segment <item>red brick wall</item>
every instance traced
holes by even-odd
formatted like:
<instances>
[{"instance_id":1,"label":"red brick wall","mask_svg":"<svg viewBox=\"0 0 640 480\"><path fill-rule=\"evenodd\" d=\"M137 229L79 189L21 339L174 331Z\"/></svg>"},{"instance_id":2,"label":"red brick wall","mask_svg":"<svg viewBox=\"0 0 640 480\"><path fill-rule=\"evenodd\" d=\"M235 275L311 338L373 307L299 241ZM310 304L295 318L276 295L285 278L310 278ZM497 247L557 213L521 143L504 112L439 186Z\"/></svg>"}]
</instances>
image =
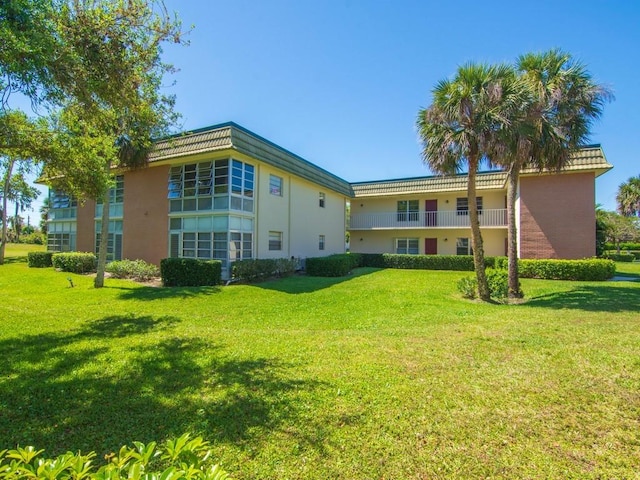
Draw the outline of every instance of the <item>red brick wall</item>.
<instances>
[{"instance_id":1,"label":"red brick wall","mask_svg":"<svg viewBox=\"0 0 640 480\"><path fill-rule=\"evenodd\" d=\"M123 254L123 258L132 259L141 259L159 265L160 260L168 256L168 209L167 188L169 166L160 166L158 167L150 167L125 173L124 182Z\"/></svg>"},{"instance_id":2,"label":"red brick wall","mask_svg":"<svg viewBox=\"0 0 640 480\"><path fill-rule=\"evenodd\" d=\"M80 252L94 252L95 246L95 201L91 200L87 200L83 205L79 205L77 211L77 227L76 250Z\"/></svg>"},{"instance_id":3,"label":"red brick wall","mask_svg":"<svg viewBox=\"0 0 640 480\"><path fill-rule=\"evenodd\" d=\"M574 174L548 175L522 177L520 183L520 258L528 258L578 259L595 256L595 177L593 173L578 173Z\"/></svg>"}]
</instances>

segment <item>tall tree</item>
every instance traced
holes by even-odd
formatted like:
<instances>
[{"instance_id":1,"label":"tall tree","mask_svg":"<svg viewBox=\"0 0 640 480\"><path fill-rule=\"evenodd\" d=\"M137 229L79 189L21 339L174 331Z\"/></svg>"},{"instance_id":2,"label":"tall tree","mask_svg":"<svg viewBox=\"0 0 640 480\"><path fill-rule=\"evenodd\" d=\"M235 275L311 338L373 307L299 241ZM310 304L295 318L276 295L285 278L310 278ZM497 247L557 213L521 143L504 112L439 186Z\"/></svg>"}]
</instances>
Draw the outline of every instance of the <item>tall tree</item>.
<instances>
[{"instance_id":1,"label":"tall tree","mask_svg":"<svg viewBox=\"0 0 640 480\"><path fill-rule=\"evenodd\" d=\"M161 61L161 45L166 42L182 43L180 23L175 15L169 15L162 0L16 0L17 9L0 4L0 18L9 20L0 30L0 40L9 39L7 51L0 54L0 65L9 80L0 85L5 96L17 91L28 95L34 103L42 102L59 110L54 124L56 152L45 164L44 173L52 185L78 197L104 200L101 242L96 287L103 286L108 232L108 190L112 182L114 169L136 166L144 159L153 137L166 133L176 117L173 111L174 99L161 93L162 77L174 69ZM39 35L23 35L25 24L41 27ZM19 60L26 50L31 61L23 66Z\"/></svg>"},{"instance_id":2,"label":"tall tree","mask_svg":"<svg viewBox=\"0 0 640 480\"><path fill-rule=\"evenodd\" d=\"M619 186L616 198L618 210L622 215L631 216L640 216L640 175L630 178Z\"/></svg>"},{"instance_id":3,"label":"tall tree","mask_svg":"<svg viewBox=\"0 0 640 480\"><path fill-rule=\"evenodd\" d=\"M508 251L508 298L518 298L522 296L518 274L517 227L515 209L520 174L523 168L529 167L539 170L559 171L571 161L571 155L584 145L588 139L593 122L601 116L604 104L613 98L611 92L605 87L596 83L583 64L574 60L570 54L555 49L542 53L531 53L520 56L515 65L526 92L518 109L513 111L509 127L501 130L499 137L490 147L492 160L508 169L507 197L509 246Z\"/></svg>"},{"instance_id":4,"label":"tall tree","mask_svg":"<svg viewBox=\"0 0 640 480\"><path fill-rule=\"evenodd\" d=\"M491 300L485 272L483 240L480 228L476 199L476 174L488 151L488 146L494 142L494 137L508 119L507 113L514 108L514 103L517 99L515 76L512 68L503 65L491 66L480 64L468 64L460 67L452 79L440 81L432 92L432 105L419 111L416 123L423 146L422 155L423 161L432 171L442 174L450 174L461 170L466 166L468 173L467 193L475 271L478 284L478 296L484 301Z\"/></svg>"}]
</instances>

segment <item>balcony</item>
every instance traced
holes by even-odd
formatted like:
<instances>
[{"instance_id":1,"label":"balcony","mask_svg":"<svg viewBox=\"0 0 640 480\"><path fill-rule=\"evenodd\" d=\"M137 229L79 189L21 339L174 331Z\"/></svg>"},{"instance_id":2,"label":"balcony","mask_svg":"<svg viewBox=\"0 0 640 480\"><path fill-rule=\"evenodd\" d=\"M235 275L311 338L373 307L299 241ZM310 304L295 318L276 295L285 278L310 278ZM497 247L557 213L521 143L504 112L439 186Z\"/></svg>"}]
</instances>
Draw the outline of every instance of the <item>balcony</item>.
<instances>
[{"instance_id":1,"label":"balcony","mask_svg":"<svg viewBox=\"0 0 640 480\"><path fill-rule=\"evenodd\" d=\"M385 230L435 228L470 228L469 215L465 212L460 212L455 211L444 211L401 213L393 212L362 214L352 214L350 220L350 230ZM485 209L479 212L480 227L497 228L503 228L507 226L507 209Z\"/></svg>"}]
</instances>

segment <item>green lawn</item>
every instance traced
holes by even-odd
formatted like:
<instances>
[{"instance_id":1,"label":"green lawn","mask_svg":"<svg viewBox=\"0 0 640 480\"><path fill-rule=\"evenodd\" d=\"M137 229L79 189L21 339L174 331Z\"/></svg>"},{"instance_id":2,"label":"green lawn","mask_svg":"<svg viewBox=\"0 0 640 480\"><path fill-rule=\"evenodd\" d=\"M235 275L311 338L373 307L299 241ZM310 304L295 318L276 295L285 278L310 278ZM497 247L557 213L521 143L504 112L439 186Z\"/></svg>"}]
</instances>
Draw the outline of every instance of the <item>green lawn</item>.
<instances>
[{"instance_id":1,"label":"green lawn","mask_svg":"<svg viewBox=\"0 0 640 480\"><path fill-rule=\"evenodd\" d=\"M640 467L640 281L596 283L523 280L528 302L519 306L488 305L462 300L455 292L455 281L469 273L361 269L348 279L294 278L252 286L160 289L109 279L104 289L95 290L89 277L72 275L75 288L69 288L68 275L48 269L31 269L17 260L0 267L0 359L0 448L32 444L52 455L68 450L96 450L100 456L134 440L149 442L191 431L212 441L215 458L238 479L607 478L637 478ZM618 264L631 280L640 278L640 264Z\"/></svg>"}]
</instances>

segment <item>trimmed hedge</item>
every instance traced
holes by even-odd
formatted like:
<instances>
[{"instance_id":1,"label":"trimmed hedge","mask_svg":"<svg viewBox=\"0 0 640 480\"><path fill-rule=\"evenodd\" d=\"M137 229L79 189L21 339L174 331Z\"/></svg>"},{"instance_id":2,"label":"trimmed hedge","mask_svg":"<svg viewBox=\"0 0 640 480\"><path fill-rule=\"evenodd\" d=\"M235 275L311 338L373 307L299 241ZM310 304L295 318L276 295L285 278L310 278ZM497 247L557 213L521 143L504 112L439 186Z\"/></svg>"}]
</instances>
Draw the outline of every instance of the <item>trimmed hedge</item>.
<instances>
[{"instance_id":1,"label":"trimmed hedge","mask_svg":"<svg viewBox=\"0 0 640 480\"><path fill-rule=\"evenodd\" d=\"M627 253L616 254L618 253L605 252L601 258L608 259L615 261L622 262L633 262L637 258L635 254L631 252Z\"/></svg>"},{"instance_id":2,"label":"trimmed hedge","mask_svg":"<svg viewBox=\"0 0 640 480\"><path fill-rule=\"evenodd\" d=\"M564 260L553 260L521 259L519 262L519 274L521 278L531 278L561 280L588 281L603 281L612 278L615 274L616 269L614 261L606 259Z\"/></svg>"},{"instance_id":3,"label":"trimmed hedge","mask_svg":"<svg viewBox=\"0 0 640 480\"><path fill-rule=\"evenodd\" d=\"M640 250L640 243L634 242L621 242L619 247L623 250ZM608 241L605 245L605 249L608 250L616 250L617 248L616 244L609 242Z\"/></svg>"},{"instance_id":4,"label":"trimmed hedge","mask_svg":"<svg viewBox=\"0 0 640 480\"><path fill-rule=\"evenodd\" d=\"M53 254L52 259L52 263L53 267L62 271L81 274L95 271L97 260L96 255L92 253L82 252L63 252Z\"/></svg>"},{"instance_id":5,"label":"trimmed hedge","mask_svg":"<svg viewBox=\"0 0 640 480\"><path fill-rule=\"evenodd\" d=\"M473 256L463 255L421 255L391 254L386 253L382 254L360 254L362 259L360 265L368 267L383 268L412 269L439 270L468 271L474 271ZM485 266L492 267L496 266L497 259L503 257L485 257Z\"/></svg>"},{"instance_id":6,"label":"trimmed hedge","mask_svg":"<svg viewBox=\"0 0 640 480\"><path fill-rule=\"evenodd\" d=\"M221 283L221 277L222 265L219 260L200 260L189 258L166 258L161 260L160 267L160 271L163 284L166 287L199 286L213 286Z\"/></svg>"},{"instance_id":7,"label":"trimmed hedge","mask_svg":"<svg viewBox=\"0 0 640 480\"><path fill-rule=\"evenodd\" d=\"M297 259L282 258L280 259L249 259L233 262L232 267L232 278L239 280L252 281L275 276L285 276L294 273L296 269L297 263Z\"/></svg>"},{"instance_id":8,"label":"trimmed hedge","mask_svg":"<svg viewBox=\"0 0 640 480\"><path fill-rule=\"evenodd\" d=\"M355 256L351 254L338 254L325 257L314 257L306 259L306 272L309 276L330 277L338 277L348 275L354 267L358 266L360 260L359 256Z\"/></svg>"},{"instance_id":9,"label":"trimmed hedge","mask_svg":"<svg viewBox=\"0 0 640 480\"><path fill-rule=\"evenodd\" d=\"M126 260L114 261L107 264L105 270L111 274L115 278L132 279L138 281L146 281L159 276L159 269L156 265L148 263L140 259L134 260L124 259Z\"/></svg>"},{"instance_id":10,"label":"trimmed hedge","mask_svg":"<svg viewBox=\"0 0 640 480\"><path fill-rule=\"evenodd\" d=\"M486 275L491 299L492 298L502 300L508 297L508 272L502 269L486 268ZM465 298L474 299L477 297L477 280L475 275L461 278L457 283L457 287L460 292Z\"/></svg>"},{"instance_id":11,"label":"trimmed hedge","mask_svg":"<svg viewBox=\"0 0 640 480\"><path fill-rule=\"evenodd\" d=\"M32 268L44 268L53 266L52 257L55 252L47 251L43 252L28 252L27 256L28 258L28 266Z\"/></svg>"}]
</instances>

